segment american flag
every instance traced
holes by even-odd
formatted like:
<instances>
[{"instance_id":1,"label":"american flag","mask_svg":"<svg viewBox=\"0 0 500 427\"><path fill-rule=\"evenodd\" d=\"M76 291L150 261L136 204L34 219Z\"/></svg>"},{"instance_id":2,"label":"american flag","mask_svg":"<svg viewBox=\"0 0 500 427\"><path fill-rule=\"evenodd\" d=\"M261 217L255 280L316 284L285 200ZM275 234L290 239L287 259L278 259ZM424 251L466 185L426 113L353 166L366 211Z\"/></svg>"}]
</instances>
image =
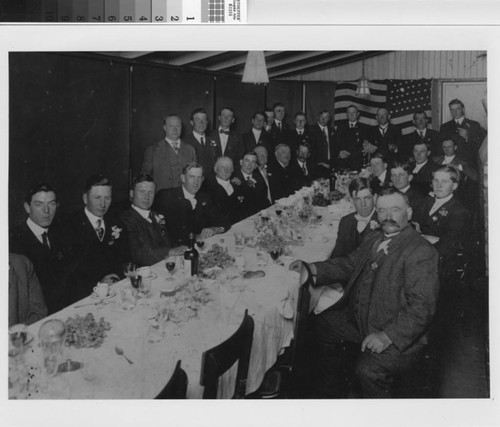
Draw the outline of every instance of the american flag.
<instances>
[{"instance_id":1,"label":"american flag","mask_svg":"<svg viewBox=\"0 0 500 427\"><path fill-rule=\"evenodd\" d=\"M370 97L356 97L357 82L342 82L337 84L334 100L334 106L335 112L334 117L335 123L347 119L346 110L349 105L353 104L357 106L360 112L360 122L369 125L378 125L375 117L377 109L381 107L387 108L391 115L391 122L401 128L403 135L413 131L413 112L421 110L426 111L430 125L431 121L431 92L432 80L428 79L418 80L381 80L369 81Z\"/></svg>"}]
</instances>

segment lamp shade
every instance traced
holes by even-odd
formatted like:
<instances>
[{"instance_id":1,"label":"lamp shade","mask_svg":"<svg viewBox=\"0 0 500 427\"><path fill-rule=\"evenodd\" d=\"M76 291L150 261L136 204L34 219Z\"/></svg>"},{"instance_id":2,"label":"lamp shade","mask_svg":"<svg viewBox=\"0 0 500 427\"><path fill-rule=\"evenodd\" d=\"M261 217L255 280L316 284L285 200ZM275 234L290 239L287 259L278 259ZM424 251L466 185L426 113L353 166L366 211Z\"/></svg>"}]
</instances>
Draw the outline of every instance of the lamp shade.
<instances>
[{"instance_id":1,"label":"lamp shade","mask_svg":"<svg viewBox=\"0 0 500 427\"><path fill-rule=\"evenodd\" d=\"M368 81L365 76L362 76L360 80L358 81L358 85L356 91L356 95L358 96L365 97L370 96L370 91Z\"/></svg>"},{"instance_id":2,"label":"lamp shade","mask_svg":"<svg viewBox=\"0 0 500 427\"><path fill-rule=\"evenodd\" d=\"M258 84L263 83L269 83L269 80L263 51L249 51L247 57L243 74L242 82Z\"/></svg>"}]
</instances>

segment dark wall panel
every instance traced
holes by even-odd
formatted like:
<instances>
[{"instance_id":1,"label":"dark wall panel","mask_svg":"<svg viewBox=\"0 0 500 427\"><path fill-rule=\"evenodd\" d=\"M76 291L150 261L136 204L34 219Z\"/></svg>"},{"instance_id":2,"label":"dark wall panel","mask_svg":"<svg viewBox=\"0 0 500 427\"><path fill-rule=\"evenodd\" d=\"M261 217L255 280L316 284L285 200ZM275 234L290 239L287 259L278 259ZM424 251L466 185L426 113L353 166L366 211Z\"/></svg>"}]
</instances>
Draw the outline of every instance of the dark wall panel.
<instances>
[{"instance_id":1,"label":"dark wall panel","mask_svg":"<svg viewBox=\"0 0 500 427\"><path fill-rule=\"evenodd\" d=\"M11 225L25 217L22 206L24 194L37 181L47 181L56 186L59 194L60 210L68 212L79 208L82 204L81 194L83 183L91 173L106 173L114 181L114 201L125 200L127 196L129 147L129 65L60 54L42 53L11 53L9 57L10 77L10 100L9 207Z\"/></svg>"},{"instance_id":2,"label":"dark wall panel","mask_svg":"<svg viewBox=\"0 0 500 427\"><path fill-rule=\"evenodd\" d=\"M307 119L309 124L314 124L317 120L318 113L324 110L328 110L333 118L334 110L334 98L336 83L334 82L304 82L305 88L305 100Z\"/></svg>"},{"instance_id":3,"label":"dark wall panel","mask_svg":"<svg viewBox=\"0 0 500 427\"><path fill-rule=\"evenodd\" d=\"M133 173L137 173L141 167L145 148L165 137L162 118L168 114L173 113L179 114L183 121L183 135L189 133L191 129L190 122L190 114L196 107L205 108L211 118L213 114L213 76L206 74L173 69L151 67L134 65L132 71L132 109L131 166Z\"/></svg>"},{"instance_id":4,"label":"dark wall panel","mask_svg":"<svg viewBox=\"0 0 500 427\"><path fill-rule=\"evenodd\" d=\"M295 113L302 110L302 82L292 81L272 81L268 84L266 96L266 103L268 107L272 107L274 103L281 102L285 105L286 111L285 121L292 127L293 123L293 117Z\"/></svg>"},{"instance_id":5,"label":"dark wall panel","mask_svg":"<svg viewBox=\"0 0 500 427\"><path fill-rule=\"evenodd\" d=\"M247 131L251 128L251 120L254 112L263 110L265 106L265 89L263 85L258 85L242 83L240 77L217 77L216 82L216 116L220 109L226 106L234 109L236 119L233 128L237 133L243 133ZM213 118L217 125L217 118Z\"/></svg>"}]
</instances>

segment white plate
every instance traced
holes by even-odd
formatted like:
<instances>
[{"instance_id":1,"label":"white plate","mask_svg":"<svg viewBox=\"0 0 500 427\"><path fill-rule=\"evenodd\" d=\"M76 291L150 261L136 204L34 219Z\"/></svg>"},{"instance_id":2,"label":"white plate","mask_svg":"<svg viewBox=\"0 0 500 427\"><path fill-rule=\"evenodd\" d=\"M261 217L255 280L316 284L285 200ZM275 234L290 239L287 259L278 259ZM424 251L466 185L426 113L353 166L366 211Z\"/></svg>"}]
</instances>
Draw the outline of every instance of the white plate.
<instances>
[{"instance_id":1,"label":"white plate","mask_svg":"<svg viewBox=\"0 0 500 427\"><path fill-rule=\"evenodd\" d=\"M112 298L116 296L116 292L112 290L110 290L108 295L105 297L99 297L94 291L91 295L91 298L94 299L107 300Z\"/></svg>"}]
</instances>

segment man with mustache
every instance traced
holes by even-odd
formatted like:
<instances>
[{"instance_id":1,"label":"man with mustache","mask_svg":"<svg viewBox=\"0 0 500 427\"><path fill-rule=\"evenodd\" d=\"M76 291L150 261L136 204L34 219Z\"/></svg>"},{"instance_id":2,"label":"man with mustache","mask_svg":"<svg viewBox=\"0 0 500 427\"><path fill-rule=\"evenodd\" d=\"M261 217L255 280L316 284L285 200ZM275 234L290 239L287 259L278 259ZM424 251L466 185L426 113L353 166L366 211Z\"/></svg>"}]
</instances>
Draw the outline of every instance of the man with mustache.
<instances>
[{"instance_id":1,"label":"man with mustache","mask_svg":"<svg viewBox=\"0 0 500 427\"><path fill-rule=\"evenodd\" d=\"M345 284L343 297L334 305L312 318L317 348L315 355L313 387L317 397L341 397L339 387L342 382L342 367L334 361L338 358L338 348L341 342L348 341L358 344L361 351L356 361L356 374L361 384L363 398L392 397L392 384L397 374L408 369L418 360L426 343L426 336L435 311L438 289L438 252L409 225L412 212L407 196L392 188L381 190L377 199L376 207L381 230L373 233L364 240L360 247L346 257L335 258L307 265L312 273L312 287L325 286L340 282ZM307 267L300 261L294 261L289 268L300 272L303 278L308 274Z\"/></svg>"}]
</instances>

